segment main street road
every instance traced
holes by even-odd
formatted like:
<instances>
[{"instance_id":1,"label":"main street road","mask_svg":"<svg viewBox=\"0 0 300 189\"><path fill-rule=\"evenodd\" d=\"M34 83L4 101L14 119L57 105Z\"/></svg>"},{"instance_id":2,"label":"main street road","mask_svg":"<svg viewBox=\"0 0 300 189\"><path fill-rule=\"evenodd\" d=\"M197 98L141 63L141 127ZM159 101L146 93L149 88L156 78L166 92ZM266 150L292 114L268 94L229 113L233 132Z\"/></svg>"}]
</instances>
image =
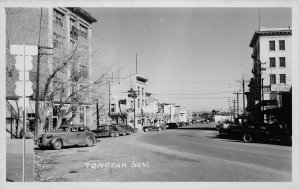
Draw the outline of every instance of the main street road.
<instances>
[{"instance_id":1,"label":"main street road","mask_svg":"<svg viewBox=\"0 0 300 189\"><path fill-rule=\"evenodd\" d=\"M248 144L238 141L217 138L217 131L203 128L205 125L200 125L195 127L189 127L173 130L167 130L159 132L139 133L128 136L113 138L102 138L101 142L92 147L80 147L64 148L59 151L49 150L46 151L36 150L37 159L36 169L40 177L36 180L59 181L291 181L291 171L292 153L291 147L268 144Z\"/></svg>"}]
</instances>

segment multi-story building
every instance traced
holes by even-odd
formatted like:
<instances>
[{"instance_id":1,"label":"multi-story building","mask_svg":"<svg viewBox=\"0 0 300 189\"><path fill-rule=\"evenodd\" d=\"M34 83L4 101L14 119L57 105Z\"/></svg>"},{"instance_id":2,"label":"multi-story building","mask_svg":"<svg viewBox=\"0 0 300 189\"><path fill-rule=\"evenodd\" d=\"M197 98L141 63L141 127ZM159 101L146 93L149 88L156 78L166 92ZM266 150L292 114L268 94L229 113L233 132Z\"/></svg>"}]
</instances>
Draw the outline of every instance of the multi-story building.
<instances>
[{"instance_id":1,"label":"multi-story building","mask_svg":"<svg viewBox=\"0 0 300 189\"><path fill-rule=\"evenodd\" d=\"M292 66L292 32L291 28L260 28L260 30L255 32L249 46L254 49L251 56L253 60L253 67L252 71L253 75L249 84L249 91L247 95L248 106L247 109L250 114L250 121L266 121L271 117L275 117L281 121L288 122L287 117L291 117L291 115L283 117L282 115L288 115L286 114L280 114L283 110L291 112L290 102L291 98L292 74L291 70Z\"/></svg>"},{"instance_id":2,"label":"multi-story building","mask_svg":"<svg viewBox=\"0 0 300 189\"><path fill-rule=\"evenodd\" d=\"M145 106L144 105L143 110L145 125L152 125L156 122L158 122L160 123L162 119L161 114L159 112L159 106L158 99L152 94L148 92L146 93Z\"/></svg>"},{"instance_id":3,"label":"multi-story building","mask_svg":"<svg viewBox=\"0 0 300 189\"><path fill-rule=\"evenodd\" d=\"M39 88L42 91L48 77L62 61L69 52L77 50L77 59L72 62L71 66L59 71L60 80L54 80L54 85L59 85L66 80L75 72L79 75L81 79L75 86L71 87L62 94L65 96L69 95L75 88L79 88L90 83L91 67L91 24L98 21L81 8L67 8L57 7L55 8L6 8L7 42L6 46L7 52L7 64L8 71L6 75L6 92L7 100L16 102L10 102L10 107L17 109L18 98L15 94L15 81L18 76L17 72L13 68L15 63L14 58L9 52L9 46L12 44L22 44L39 46L40 50L45 50L44 48L51 48L50 53L43 54L40 59L40 73L39 77L40 83ZM73 123L81 123L87 125L91 124L90 114L91 110L91 103L85 102L72 114L76 114ZM53 112L47 117L48 129L57 127L57 115L55 111L55 107L53 107ZM33 61L33 70L30 74L30 79L33 83L33 91L36 90L36 62L36 57ZM35 91L30 102L30 109L26 110L31 114L27 116L34 117L34 101ZM67 109L69 105L65 105L64 108ZM13 120L10 116L11 123L11 125Z\"/></svg>"}]
</instances>

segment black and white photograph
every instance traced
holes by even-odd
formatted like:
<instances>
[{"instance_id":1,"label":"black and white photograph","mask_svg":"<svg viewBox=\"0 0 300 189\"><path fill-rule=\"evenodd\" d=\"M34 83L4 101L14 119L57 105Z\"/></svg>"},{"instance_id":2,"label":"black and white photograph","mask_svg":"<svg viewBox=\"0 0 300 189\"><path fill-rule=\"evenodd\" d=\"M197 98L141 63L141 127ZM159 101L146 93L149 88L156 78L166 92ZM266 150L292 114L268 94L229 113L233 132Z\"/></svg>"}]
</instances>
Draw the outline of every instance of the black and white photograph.
<instances>
[{"instance_id":1,"label":"black and white photograph","mask_svg":"<svg viewBox=\"0 0 300 189\"><path fill-rule=\"evenodd\" d=\"M129 189L131 183L144 183L138 187L151 188L151 184L173 183L173 188L192 186L198 188L197 183L219 183L217 189L228 183L240 183L240 187L250 187L239 182L255 184L273 183L274 188L295 188L299 187L299 135L299 22L299 1L277 1L243 4L239 1L224 1L206 4L193 0L194 5L181 1L160 3L156 1L146 1L142 4L132 1L86 1L76 1L63 4L59 1L20 4L16 1L1 5L2 70L1 111L6 130L1 131L1 143L3 147L5 187L12 182L25 183L53 182L58 183L87 182L87 185L80 183L80 187L88 187L90 182L107 183L113 189L114 183Z\"/></svg>"}]
</instances>

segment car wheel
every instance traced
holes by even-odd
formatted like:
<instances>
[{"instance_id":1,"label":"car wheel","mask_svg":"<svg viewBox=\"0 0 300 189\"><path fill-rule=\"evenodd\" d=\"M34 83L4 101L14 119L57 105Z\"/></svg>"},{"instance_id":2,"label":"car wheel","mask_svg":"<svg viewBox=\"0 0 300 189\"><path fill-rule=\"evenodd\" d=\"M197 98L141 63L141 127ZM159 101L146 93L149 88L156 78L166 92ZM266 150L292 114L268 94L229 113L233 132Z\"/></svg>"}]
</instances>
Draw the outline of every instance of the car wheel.
<instances>
[{"instance_id":1,"label":"car wheel","mask_svg":"<svg viewBox=\"0 0 300 189\"><path fill-rule=\"evenodd\" d=\"M119 135L118 131L116 134L115 132L115 137L118 137Z\"/></svg>"},{"instance_id":2,"label":"car wheel","mask_svg":"<svg viewBox=\"0 0 300 189\"><path fill-rule=\"evenodd\" d=\"M122 134L124 136L126 136L127 134L124 130Z\"/></svg>"},{"instance_id":3,"label":"car wheel","mask_svg":"<svg viewBox=\"0 0 300 189\"><path fill-rule=\"evenodd\" d=\"M243 141L246 143L252 143L253 142L253 138L251 134L247 133L243 135Z\"/></svg>"},{"instance_id":4,"label":"car wheel","mask_svg":"<svg viewBox=\"0 0 300 189\"><path fill-rule=\"evenodd\" d=\"M91 147L94 143L94 141L92 137L88 137L86 140L86 145L87 147Z\"/></svg>"},{"instance_id":5,"label":"car wheel","mask_svg":"<svg viewBox=\"0 0 300 189\"><path fill-rule=\"evenodd\" d=\"M147 128L143 131L148 132L150 130Z\"/></svg>"},{"instance_id":6,"label":"car wheel","mask_svg":"<svg viewBox=\"0 0 300 189\"><path fill-rule=\"evenodd\" d=\"M53 149L58 150L60 150L62 146L62 144L61 140L56 140L53 144L53 146L52 144Z\"/></svg>"},{"instance_id":7,"label":"car wheel","mask_svg":"<svg viewBox=\"0 0 300 189\"><path fill-rule=\"evenodd\" d=\"M115 133L111 132L110 135L111 137L115 137Z\"/></svg>"}]
</instances>

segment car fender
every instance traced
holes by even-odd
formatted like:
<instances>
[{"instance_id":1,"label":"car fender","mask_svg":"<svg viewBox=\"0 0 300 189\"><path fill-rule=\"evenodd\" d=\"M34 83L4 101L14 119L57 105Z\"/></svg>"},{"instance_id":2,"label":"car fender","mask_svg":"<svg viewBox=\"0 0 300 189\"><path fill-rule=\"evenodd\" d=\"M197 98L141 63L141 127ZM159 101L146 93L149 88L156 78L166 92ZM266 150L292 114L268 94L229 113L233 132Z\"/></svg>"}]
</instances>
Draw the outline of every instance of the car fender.
<instances>
[{"instance_id":1,"label":"car fender","mask_svg":"<svg viewBox=\"0 0 300 189\"><path fill-rule=\"evenodd\" d=\"M64 146L66 142L63 138L59 137L53 137L50 142L51 146L52 145L58 140L61 140L62 142L63 147Z\"/></svg>"}]
</instances>

